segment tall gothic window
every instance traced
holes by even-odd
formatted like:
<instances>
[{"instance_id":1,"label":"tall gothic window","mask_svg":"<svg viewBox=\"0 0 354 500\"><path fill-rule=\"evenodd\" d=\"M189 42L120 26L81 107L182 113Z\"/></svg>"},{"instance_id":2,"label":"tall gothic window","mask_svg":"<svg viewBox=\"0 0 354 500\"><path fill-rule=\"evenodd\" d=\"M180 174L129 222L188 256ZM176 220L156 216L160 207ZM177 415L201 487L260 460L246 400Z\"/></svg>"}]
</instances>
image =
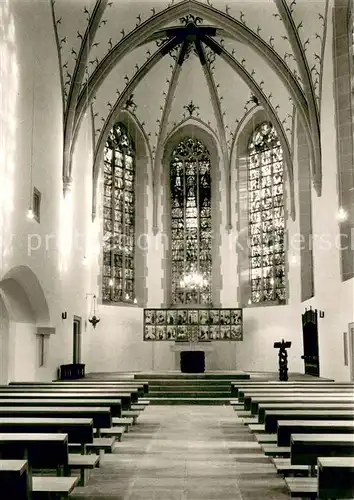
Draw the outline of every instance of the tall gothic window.
<instances>
[{"instance_id":1,"label":"tall gothic window","mask_svg":"<svg viewBox=\"0 0 354 500\"><path fill-rule=\"evenodd\" d=\"M102 296L104 301L115 302L127 301L131 302L135 299L134 286L135 223L135 198L134 194L135 176L135 152L134 145L123 123L116 123L112 129L107 139L104 151L104 192L103 225L103 273Z\"/></svg>"},{"instance_id":2,"label":"tall gothic window","mask_svg":"<svg viewBox=\"0 0 354 500\"><path fill-rule=\"evenodd\" d=\"M211 166L209 150L196 138L187 137L181 141L173 151L170 166L172 252L172 304L211 304L211 267L212 263L211 252L212 247L211 232Z\"/></svg>"},{"instance_id":3,"label":"tall gothic window","mask_svg":"<svg viewBox=\"0 0 354 500\"><path fill-rule=\"evenodd\" d=\"M250 250L249 259L250 263L251 303L272 302L284 303L286 298L285 279L284 221L284 201L283 156L281 146L274 128L270 123L264 122L253 132L248 145L248 158L249 228Z\"/></svg>"}]
</instances>

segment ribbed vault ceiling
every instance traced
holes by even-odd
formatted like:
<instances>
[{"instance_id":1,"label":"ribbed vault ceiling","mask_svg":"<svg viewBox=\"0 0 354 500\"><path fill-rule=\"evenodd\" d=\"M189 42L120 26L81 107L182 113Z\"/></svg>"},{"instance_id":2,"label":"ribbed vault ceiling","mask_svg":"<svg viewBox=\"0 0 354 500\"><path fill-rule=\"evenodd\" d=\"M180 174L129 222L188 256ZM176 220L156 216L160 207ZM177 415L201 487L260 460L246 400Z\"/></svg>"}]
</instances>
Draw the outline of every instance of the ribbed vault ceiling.
<instances>
[{"instance_id":1,"label":"ribbed vault ceiling","mask_svg":"<svg viewBox=\"0 0 354 500\"><path fill-rule=\"evenodd\" d=\"M96 1L56 0L52 2L54 24L57 38L59 62L62 75L65 138L64 151L64 180L70 181L71 171L70 159L82 113L92 104L93 129L97 148L101 148L108 122L123 107L129 110L140 123L148 140L153 162L164 140L173 129L190 116L202 121L218 137L225 156L229 158L238 124L250 110L260 104L277 119L287 145L291 149L294 106L295 102L290 87L296 88L302 102L302 114L312 146L313 169L315 186L320 182L319 140L320 100L324 45L326 30L328 1L324 0L266 0L192 1L130 0ZM142 71L144 64L149 63L163 44L168 44L163 56L147 71ZM264 51L282 64L270 64L263 55ZM125 54L116 58L121 46ZM233 59L233 68L227 61L227 56ZM282 66L283 78L277 67ZM79 90L83 93L79 102Z\"/></svg>"}]
</instances>

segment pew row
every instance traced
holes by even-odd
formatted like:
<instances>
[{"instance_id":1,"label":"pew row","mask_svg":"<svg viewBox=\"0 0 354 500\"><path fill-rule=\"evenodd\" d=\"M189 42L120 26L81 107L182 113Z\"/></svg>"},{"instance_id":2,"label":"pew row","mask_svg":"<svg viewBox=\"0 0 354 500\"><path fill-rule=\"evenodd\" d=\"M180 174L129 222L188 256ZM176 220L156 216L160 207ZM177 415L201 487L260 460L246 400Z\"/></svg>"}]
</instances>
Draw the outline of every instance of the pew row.
<instances>
[{"instance_id":1,"label":"pew row","mask_svg":"<svg viewBox=\"0 0 354 500\"><path fill-rule=\"evenodd\" d=\"M52 494L54 491L62 497L67 498L79 481L78 477L67 477L69 473L69 468L67 438L67 434L9 433L0 433L0 453L3 461L5 459L27 460L28 464L28 471L31 476L32 482L32 498L35 498L42 494ZM58 476L33 476L33 469L48 470L56 469ZM63 473L65 477L60 477Z\"/></svg>"},{"instance_id":2,"label":"pew row","mask_svg":"<svg viewBox=\"0 0 354 500\"><path fill-rule=\"evenodd\" d=\"M34 406L47 407L51 407L55 406L57 408L74 408L78 407L83 408L90 408L94 407L103 408L110 410L112 417L121 417L122 411L121 412L120 400L85 399L78 396L76 399L56 398L45 399L39 398L33 398L29 397L25 398L12 398L0 399L0 406L22 407L24 406L29 407Z\"/></svg>"},{"instance_id":3,"label":"pew row","mask_svg":"<svg viewBox=\"0 0 354 500\"><path fill-rule=\"evenodd\" d=\"M126 391L125 393L113 391L107 392L103 392L99 390L95 390L94 392L84 392L72 389L68 390L61 390L39 391L37 388L35 391L29 390L24 392L7 390L2 392L0 388L0 400L10 398L15 399L22 399L30 397L32 398L51 399L65 398L66 399L76 399L79 397L82 399L120 399L121 401L123 410L129 410L132 403L137 403L137 396Z\"/></svg>"},{"instance_id":4,"label":"pew row","mask_svg":"<svg viewBox=\"0 0 354 500\"><path fill-rule=\"evenodd\" d=\"M11 459L13 460L0 459L0 490L2 498L13 498L16 500L29 500L32 495L32 479L29 473L27 460L19 460Z\"/></svg>"},{"instance_id":5,"label":"pew row","mask_svg":"<svg viewBox=\"0 0 354 500\"><path fill-rule=\"evenodd\" d=\"M120 387L118 386L127 387L136 387L140 389L142 388L145 394L147 394L149 390L149 382L144 380L138 381L130 380L112 381L104 380L84 379L80 379L80 381L76 380L59 381L45 382L17 381L8 383L11 386L21 386L25 387L32 386L38 386L43 387L53 385L65 387L65 386L70 387L78 387L82 386L93 387L97 386L102 387Z\"/></svg>"},{"instance_id":6,"label":"pew row","mask_svg":"<svg viewBox=\"0 0 354 500\"><path fill-rule=\"evenodd\" d=\"M240 381L231 381L231 392L232 396L238 396L239 390L248 389L261 389L278 388L283 389L294 388L298 388L325 387L354 387L353 382L338 382L325 380L305 381L266 381L262 382L248 381Z\"/></svg>"},{"instance_id":7,"label":"pew row","mask_svg":"<svg viewBox=\"0 0 354 500\"><path fill-rule=\"evenodd\" d=\"M350 409L336 410L305 410L265 410L265 419L264 428L266 433L277 433L278 420L292 420L296 419L303 420L354 420L354 410Z\"/></svg>"},{"instance_id":8,"label":"pew row","mask_svg":"<svg viewBox=\"0 0 354 500\"><path fill-rule=\"evenodd\" d=\"M35 382L24 384L26 383L15 383L11 382L6 386L0 386L1 387L9 387L13 389L21 389L25 391L29 388L33 389L37 388L43 390L52 390L53 388L62 389L100 389L104 390L109 389L109 390L126 391L130 389L135 391L136 390L139 397L143 397L147 394L148 390L147 386L143 384L121 383L101 383L97 382L93 383L65 382L50 382L42 383L44 382L33 383Z\"/></svg>"},{"instance_id":9,"label":"pew row","mask_svg":"<svg viewBox=\"0 0 354 500\"><path fill-rule=\"evenodd\" d=\"M328 434L354 434L354 420L349 421L341 420L323 420L325 421L317 420L307 420L309 421L293 420L285 421L279 420L277 430L277 442L278 446L290 446L292 434L317 434L321 433Z\"/></svg>"},{"instance_id":10,"label":"pew row","mask_svg":"<svg viewBox=\"0 0 354 500\"><path fill-rule=\"evenodd\" d=\"M284 478L292 497L307 497L332 499L341 498L353 498L354 486L353 478L354 462L354 443L352 435L344 434L337 435L327 434L322 434L311 436L304 434L294 434L291 439L291 463L300 463L311 466L313 471L316 463L318 472L317 477L301 478Z\"/></svg>"},{"instance_id":11,"label":"pew row","mask_svg":"<svg viewBox=\"0 0 354 500\"><path fill-rule=\"evenodd\" d=\"M316 399L324 397L327 398L335 397L344 399L353 400L353 395L354 393L352 389L336 391L334 393L331 391L316 391L308 390L292 392L284 391L267 392L265 391L261 392L255 391L257 392L250 391L243 393L239 397L239 402L243 402L245 410L251 410L251 400L257 400L260 398L267 398L269 403L273 399L287 398L285 397L292 398L296 403L296 398L302 398L305 396L310 397Z\"/></svg>"},{"instance_id":12,"label":"pew row","mask_svg":"<svg viewBox=\"0 0 354 500\"><path fill-rule=\"evenodd\" d=\"M93 436L93 420L81 418L40 418L36 417L32 418L24 417L0 417L0 433L37 433L35 434L44 433L44 434L59 433L66 434L68 438L68 449L70 449L70 443L78 443L79 451L85 451L85 447L92 448L97 446L97 440ZM80 471L80 484L85 484L86 470L91 469L99 465L99 457L95 455L94 456L86 455L75 455L69 454L68 461L68 470L76 469Z\"/></svg>"},{"instance_id":13,"label":"pew row","mask_svg":"<svg viewBox=\"0 0 354 500\"><path fill-rule=\"evenodd\" d=\"M354 406L354 395L346 395L341 397L336 395L332 396L331 395L309 396L304 393L302 397L275 397L271 396L265 397L252 397L251 402L250 411L252 415L258 414L260 404L261 405L267 405L288 404L299 405L304 403L319 404L342 404L340 403L353 404Z\"/></svg>"},{"instance_id":14,"label":"pew row","mask_svg":"<svg viewBox=\"0 0 354 500\"><path fill-rule=\"evenodd\" d=\"M273 396L265 396L260 399L251 398L251 407L253 411L258 410L258 416L260 424L250 425L250 429L259 433L256 437L258 441L264 445L263 450L267 455L277 457L288 457L290 454L290 440L291 432L288 433L288 440L282 438L278 439L279 433L279 425L276 417L281 418L277 412L285 414L285 419L306 419L302 422L303 429L306 424L306 420L311 423L315 418L319 425L312 431L320 432L324 432L330 427L329 433L339 433L344 430L353 428L353 417L354 401L352 397L342 397L323 395L314 400L312 394L309 394L305 388L301 397L299 397L302 403L288 403L294 398L277 397L278 404L268 404L267 399L273 400ZM295 465L290 463L290 461L283 458L275 458L274 462L278 471L286 474L293 473L306 472L306 468L302 465ZM350 420L342 422L340 419L339 422L345 424L336 430L335 423L343 410L347 414L342 418ZM266 425L262 426L261 422L263 422L267 413L269 421ZM334 410L334 419L329 421L333 412ZM311 432L310 426L306 426L310 430L305 432ZM286 420L281 423L286 425Z\"/></svg>"}]
</instances>

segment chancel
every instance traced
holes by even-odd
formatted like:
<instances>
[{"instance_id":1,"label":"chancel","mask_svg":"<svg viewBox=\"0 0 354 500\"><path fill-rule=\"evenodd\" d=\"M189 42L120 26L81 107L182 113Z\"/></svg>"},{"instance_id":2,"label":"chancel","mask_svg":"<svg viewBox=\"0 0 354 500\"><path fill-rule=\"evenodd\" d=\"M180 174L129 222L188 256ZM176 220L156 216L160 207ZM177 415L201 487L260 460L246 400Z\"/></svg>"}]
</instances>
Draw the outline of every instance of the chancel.
<instances>
[{"instance_id":1,"label":"chancel","mask_svg":"<svg viewBox=\"0 0 354 500\"><path fill-rule=\"evenodd\" d=\"M1 0L0 17L0 498L32 499L41 498L199 499L353 498L354 358L354 273L353 0L30 0Z\"/></svg>"}]
</instances>

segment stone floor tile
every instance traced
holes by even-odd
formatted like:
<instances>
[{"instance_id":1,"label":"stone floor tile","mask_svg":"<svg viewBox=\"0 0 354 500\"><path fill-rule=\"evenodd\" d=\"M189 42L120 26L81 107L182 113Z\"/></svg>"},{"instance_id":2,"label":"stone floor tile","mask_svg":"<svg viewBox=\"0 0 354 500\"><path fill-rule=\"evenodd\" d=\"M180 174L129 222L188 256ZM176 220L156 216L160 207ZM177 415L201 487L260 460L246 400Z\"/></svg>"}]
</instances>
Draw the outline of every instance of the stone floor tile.
<instances>
[{"instance_id":1,"label":"stone floor tile","mask_svg":"<svg viewBox=\"0 0 354 500\"><path fill-rule=\"evenodd\" d=\"M284 479L278 476L269 458L264 456L252 433L241 422L230 406L180 406L150 406L139 416L139 421L116 447L113 454L105 455L100 468L93 471L86 486L74 490L71 500L241 500L288 500Z\"/></svg>"}]
</instances>

